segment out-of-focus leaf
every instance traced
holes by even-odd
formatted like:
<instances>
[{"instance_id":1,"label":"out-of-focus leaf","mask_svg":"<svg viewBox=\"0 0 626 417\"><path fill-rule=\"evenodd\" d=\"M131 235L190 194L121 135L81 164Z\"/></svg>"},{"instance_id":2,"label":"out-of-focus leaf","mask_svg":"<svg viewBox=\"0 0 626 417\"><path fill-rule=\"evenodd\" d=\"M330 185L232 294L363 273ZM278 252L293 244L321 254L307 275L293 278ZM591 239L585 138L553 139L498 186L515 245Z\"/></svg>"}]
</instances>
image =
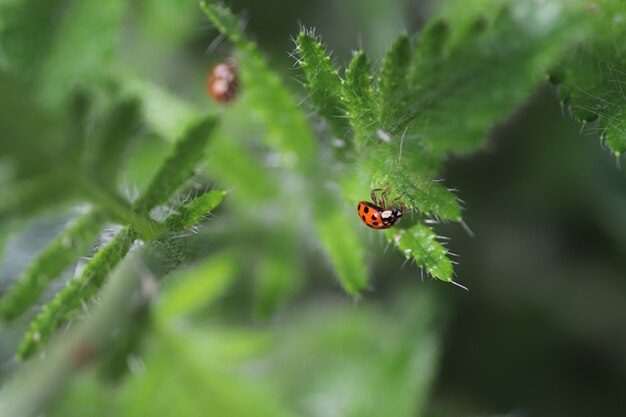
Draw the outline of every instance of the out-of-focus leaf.
<instances>
[{"instance_id":1,"label":"out-of-focus leaf","mask_svg":"<svg viewBox=\"0 0 626 417\"><path fill-rule=\"evenodd\" d=\"M289 402L299 414L314 417L327 417L331 411L336 415L356 417L376 417L383 416L410 417L421 415L435 374L438 352L438 332L435 323L437 316L434 300L420 289L420 293L410 291L394 303L395 308L376 309L364 304L339 306L331 304L313 305L300 310L281 330L277 345L273 352L272 375L278 380Z\"/></svg>"},{"instance_id":2,"label":"out-of-focus leaf","mask_svg":"<svg viewBox=\"0 0 626 417\"><path fill-rule=\"evenodd\" d=\"M66 150L65 137L59 132L57 120L49 114L45 114L29 94L29 90L21 85L15 77L0 71L0 124L3 130L0 142L0 151L2 159L11 163L12 174L18 179L32 179L43 173L49 177L52 169L59 170L53 162L57 161L60 154ZM45 131L45 146L41 146L40 138Z\"/></svg>"},{"instance_id":3,"label":"out-of-focus leaf","mask_svg":"<svg viewBox=\"0 0 626 417\"><path fill-rule=\"evenodd\" d=\"M220 363L210 344L203 343L202 339L189 337L191 332L164 333L154 344L145 357L146 371L129 378L119 401L121 415L127 417L151 416L158 417L184 416L189 417L203 417L209 415L236 417L285 417L293 415L286 410L276 394L267 384L257 384L236 373L233 368ZM250 338L248 343L254 339Z\"/></svg>"},{"instance_id":4,"label":"out-of-focus leaf","mask_svg":"<svg viewBox=\"0 0 626 417\"><path fill-rule=\"evenodd\" d=\"M212 134L217 122L214 117L205 117L190 127L184 136L177 142L171 154L155 175L147 189L135 203L135 209L140 213L146 213L159 204L164 202L186 181L190 178L194 169L204 156L207 144Z\"/></svg>"},{"instance_id":5,"label":"out-of-focus leaf","mask_svg":"<svg viewBox=\"0 0 626 417\"><path fill-rule=\"evenodd\" d=\"M58 277L69 265L76 261L77 257L84 254L95 239L101 227L102 221L101 213L93 211L84 215L77 220L68 228L59 234L30 264L4 297L0 298L0 317L7 319L12 319L20 315L38 299L41 293L51 281Z\"/></svg>"},{"instance_id":6,"label":"out-of-focus leaf","mask_svg":"<svg viewBox=\"0 0 626 417\"><path fill-rule=\"evenodd\" d=\"M237 267L237 263L233 256L226 253L213 255L199 264L176 273L170 277L168 286L158 307L157 314L160 319L167 320L182 316L188 316L209 305L226 291L234 278Z\"/></svg>"},{"instance_id":7,"label":"out-of-focus leaf","mask_svg":"<svg viewBox=\"0 0 626 417\"><path fill-rule=\"evenodd\" d=\"M112 108L101 126L101 130L95 142L89 163L87 165L88 170L93 173L94 177L99 179L101 183L106 184L115 190L116 181L121 170L121 166L127 154L127 150L130 143L139 126L140 109L138 101L133 99L120 102Z\"/></svg>"},{"instance_id":8,"label":"out-of-focus leaf","mask_svg":"<svg viewBox=\"0 0 626 417\"><path fill-rule=\"evenodd\" d=\"M140 0L137 6L140 12L138 15L141 25L147 36L164 41L179 42L186 36L188 36L190 30L190 23L196 15L197 11L197 3L184 0Z\"/></svg>"},{"instance_id":9,"label":"out-of-focus leaf","mask_svg":"<svg viewBox=\"0 0 626 417\"><path fill-rule=\"evenodd\" d=\"M101 380L97 378L94 372L90 372L78 376L72 381L68 389L55 405L45 414L55 417L61 417L73 415L78 415L94 417L109 417L112 415L120 416L117 410L117 404L115 401L115 390L110 386L103 384Z\"/></svg>"},{"instance_id":10,"label":"out-of-focus leaf","mask_svg":"<svg viewBox=\"0 0 626 417\"><path fill-rule=\"evenodd\" d=\"M7 69L23 83L30 83L37 78L53 46L59 22L63 17L72 0L27 0L25 1L16 1L1 5L0 11L3 23L1 40L3 53Z\"/></svg>"},{"instance_id":11,"label":"out-of-focus leaf","mask_svg":"<svg viewBox=\"0 0 626 417\"><path fill-rule=\"evenodd\" d=\"M106 1L92 0L76 0L68 3L62 20L56 22L57 26L53 44L43 67L39 83L40 92L45 101L52 105L57 105L66 97L69 87L78 83L87 84L97 80L102 76L103 72L114 60L119 42L124 14L128 3L122 0L110 0ZM49 13L58 7L53 3L47 8Z\"/></svg>"},{"instance_id":12,"label":"out-of-focus leaf","mask_svg":"<svg viewBox=\"0 0 626 417\"><path fill-rule=\"evenodd\" d=\"M177 207L177 213L172 215L166 219L166 227L171 231L179 231L192 226L198 223L221 203L227 193L221 190L212 190L195 198L188 202Z\"/></svg>"},{"instance_id":13,"label":"out-of-focus leaf","mask_svg":"<svg viewBox=\"0 0 626 417\"><path fill-rule=\"evenodd\" d=\"M317 236L322 244L322 250L329 259L342 286L349 295L358 295L367 287L368 279L365 260L365 251L362 243L362 239L355 227L360 226L356 217L350 222L343 211L343 207L329 206L325 212L317 216L316 223Z\"/></svg>"},{"instance_id":14,"label":"out-of-focus leaf","mask_svg":"<svg viewBox=\"0 0 626 417\"><path fill-rule=\"evenodd\" d=\"M84 302L88 302L98 291L111 271L128 252L137 235L133 230L126 228L118 232L111 241L101 248L87 264L79 276L68 281L66 287L58 293L49 303L44 306L42 311L31 324L15 355L21 359L26 359L43 347L48 340L62 325L75 316L77 310Z\"/></svg>"},{"instance_id":15,"label":"out-of-focus leaf","mask_svg":"<svg viewBox=\"0 0 626 417\"><path fill-rule=\"evenodd\" d=\"M29 0L3 5L0 11L3 17L2 46L9 71L50 107L59 106L73 85L81 83L86 84L98 79L102 75L103 71L114 59L120 32L122 20L127 3L120 0L103 1L91 0L64 0L60 1L40 0Z\"/></svg>"},{"instance_id":16,"label":"out-of-focus leaf","mask_svg":"<svg viewBox=\"0 0 626 417\"><path fill-rule=\"evenodd\" d=\"M270 200L276 197L277 193L276 184L277 178L255 155L253 151L245 147L245 145L221 133L216 133L216 139L210 144L207 168L212 178L216 178L220 184L233 191L232 198L242 203L252 200L257 201ZM262 171L264 175L259 175Z\"/></svg>"},{"instance_id":17,"label":"out-of-focus leaf","mask_svg":"<svg viewBox=\"0 0 626 417\"><path fill-rule=\"evenodd\" d=\"M185 133L186 129L197 120L200 115L198 111L193 106L165 90L161 87L123 71L112 74L120 85L120 87L125 95L136 97L141 103L141 107L143 111L143 117L150 128L160 135L164 139L170 141L174 141Z\"/></svg>"},{"instance_id":18,"label":"out-of-focus leaf","mask_svg":"<svg viewBox=\"0 0 626 417\"><path fill-rule=\"evenodd\" d=\"M305 272L302 264L299 260L299 252L300 248L295 238L293 229L284 231L279 231L263 245L264 250L256 270L255 295L255 310L259 317L264 319L270 317L302 284Z\"/></svg>"},{"instance_id":19,"label":"out-of-focus leaf","mask_svg":"<svg viewBox=\"0 0 626 417\"><path fill-rule=\"evenodd\" d=\"M309 173L314 169L317 155L317 146L307 119L303 113L298 107L296 100L287 89L284 82L270 69L258 49L256 44L247 39L236 18L228 8L204 0L200 3L203 10L212 22L235 46L239 54L238 64L247 99L259 118L269 131L265 137L268 145L282 154L282 163L288 167L296 167Z\"/></svg>"},{"instance_id":20,"label":"out-of-focus leaf","mask_svg":"<svg viewBox=\"0 0 626 417\"><path fill-rule=\"evenodd\" d=\"M66 178L64 174L52 170L47 176L39 176L12 184L12 187L7 187L3 190L6 194L4 200L0 202L0 221L4 222L11 219L28 219L46 210L69 202L76 198L78 194L76 189L67 186Z\"/></svg>"}]
</instances>

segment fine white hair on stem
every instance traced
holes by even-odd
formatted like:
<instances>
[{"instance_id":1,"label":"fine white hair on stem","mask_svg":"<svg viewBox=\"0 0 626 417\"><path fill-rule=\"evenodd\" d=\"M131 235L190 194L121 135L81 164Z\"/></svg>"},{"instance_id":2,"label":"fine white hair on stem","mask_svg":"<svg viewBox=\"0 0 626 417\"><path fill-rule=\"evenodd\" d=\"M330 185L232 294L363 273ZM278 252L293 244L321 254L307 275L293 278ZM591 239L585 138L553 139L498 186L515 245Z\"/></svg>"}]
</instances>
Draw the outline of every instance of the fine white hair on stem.
<instances>
[{"instance_id":1,"label":"fine white hair on stem","mask_svg":"<svg viewBox=\"0 0 626 417\"><path fill-rule=\"evenodd\" d=\"M475 236L474 232L471 230L464 220L461 220L460 223L462 227L468 235L472 238L476 237Z\"/></svg>"},{"instance_id":2,"label":"fine white hair on stem","mask_svg":"<svg viewBox=\"0 0 626 417\"><path fill-rule=\"evenodd\" d=\"M467 291L469 291L469 287L468 289L467 287L460 284L456 282L451 280L452 281L448 281L451 283L456 286L461 288Z\"/></svg>"}]
</instances>

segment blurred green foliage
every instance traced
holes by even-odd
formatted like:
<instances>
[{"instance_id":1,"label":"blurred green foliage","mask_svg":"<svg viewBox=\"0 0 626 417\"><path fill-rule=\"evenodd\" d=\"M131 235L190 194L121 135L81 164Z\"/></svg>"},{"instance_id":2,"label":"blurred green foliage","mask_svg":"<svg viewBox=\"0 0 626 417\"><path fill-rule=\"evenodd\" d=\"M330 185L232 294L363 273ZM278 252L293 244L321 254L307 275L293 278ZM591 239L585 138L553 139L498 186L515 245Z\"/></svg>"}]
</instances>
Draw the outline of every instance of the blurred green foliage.
<instances>
[{"instance_id":1,"label":"blurred green foliage","mask_svg":"<svg viewBox=\"0 0 626 417\"><path fill-rule=\"evenodd\" d=\"M186 291L185 304L198 297L188 291L200 286L213 291L203 290L205 309L224 288L216 289L215 279L224 282L223 262L226 258L220 257L184 273L184 277L155 309L156 314L166 320L157 319L155 324L158 328L147 342L150 346L135 366L137 373L129 375L118 389L103 388L97 382L97 373L91 373L76 380L70 393L51 414L62 416L72 412L86 399L97 404L111 404L103 415L139 416L143 415L168 416L180 415L277 416L303 415L324 416L330 413L351 416L374 416L389 412L399 415L412 416L423 407L434 372L439 337L435 328L435 301L431 295L410 292L401 297L392 311L382 311L381 306L370 306L355 310L334 300L326 303L321 317L318 305L304 307L299 314L262 331L242 328L212 326L208 328L190 327L189 317L173 306ZM84 404L81 412L90 412L94 405ZM171 321L173 311L179 320Z\"/></svg>"},{"instance_id":2,"label":"blurred green foliage","mask_svg":"<svg viewBox=\"0 0 626 417\"><path fill-rule=\"evenodd\" d=\"M608 238L596 240L624 255L624 202L623 179L559 165L562 155L581 162L586 155L559 138L573 135L553 107L543 113L541 97L527 105L540 110L527 134L538 174L524 182L509 178L510 193L487 195L483 184L497 183L508 167L505 159L491 170L459 160L484 147L493 129L524 105L547 77L559 87L562 104L575 120L591 126L618 157L624 150L625 12L621 1L496 0L432 2L430 9L405 2L321 2L318 8L272 0L263 4L170 1L14 0L0 4L0 247L6 254L0 291L0 382L0 416L32 415L341 416L491 415L519 410L534 415L589 415L588 409L621 416L619 396L577 402L577 387L567 388L561 414L556 399L523 389L527 383L552 392L561 380L548 371L560 345L541 312L558 310L552 319L565 323L558 330L591 343L615 330L616 347L626 347L620 328L624 301L586 283L581 277L614 270L615 257L563 272L539 263L538 271L559 276L561 287L580 286L574 298L589 292L607 299L605 308L583 302L585 313L563 300L556 285L543 296L524 279L537 275L514 255L549 256L533 246L532 226L500 230L483 214L511 217L507 210L563 196L567 209L557 208L555 218L573 227L577 214L601 213L594 218ZM367 231L353 211L373 188L388 185L407 207L402 223L387 232ZM242 91L233 104L212 103L202 89L209 66L228 56L235 56ZM415 283L416 267L399 268L403 258L439 280L451 282L455 274L452 249L470 265L455 269L473 290L462 299ZM614 380L603 380L593 394L626 386L626 360L603 343L617 369ZM521 357L529 345L541 368L539 383L524 372L536 365L528 360L512 366L498 343ZM468 218L496 243L467 243L459 224ZM486 203L473 201L466 213L452 185L475 191ZM275 35L289 21L295 46L288 62L284 34ZM597 330L585 312L590 311L607 327ZM339 292L332 277L353 300L328 294ZM297 35L295 13L306 13ZM509 287L494 277L516 276ZM590 206L577 209L579 191ZM483 279L481 265L496 272ZM515 389L507 392L502 381L510 380ZM401 252L387 254L385 243ZM250 10L244 19L232 11ZM532 193L547 186L546 196ZM518 341L518 352L506 344Z\"/></svg>"}]
</instances>

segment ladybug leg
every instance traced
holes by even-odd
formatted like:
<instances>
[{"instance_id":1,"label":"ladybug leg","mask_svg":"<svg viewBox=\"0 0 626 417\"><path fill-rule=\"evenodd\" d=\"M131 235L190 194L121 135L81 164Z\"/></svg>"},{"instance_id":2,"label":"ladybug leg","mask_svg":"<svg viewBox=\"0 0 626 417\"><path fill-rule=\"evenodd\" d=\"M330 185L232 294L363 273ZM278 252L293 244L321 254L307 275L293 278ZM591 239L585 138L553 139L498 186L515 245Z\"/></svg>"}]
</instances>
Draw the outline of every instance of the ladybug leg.
<instances>
[{"instance_id":1,"label":"ladybug leg","mask_svg":"<svg viewBox=\"0 0 626 417\"><path fill-rule=\"evenodd\" d=\"M380 188L374 188L376 189L372 189L371 194L371 198L374 204L376 205L380 205L380 204L377 197L376 196L376 192L379 191L384 190Z\"/></svg>"},{"instance_id":2,"label":"ladybug leg","mask_svg":"<svg viewBox=\"0 0 626 417\"><path fill-rule=\"evenodd\" d=\"M389 209L390 207L388 199L388 194L389 186L386 186L383 190L381 194L381 197L382 207L386 209Z\"/></svg>"},{"instance_id":3,"label":"ladybug leg","mask_svg":"<svg viewBox=\"0 0 626 417\"><path fill-rule=\"evenodd\" d=\"M391 206L393 206L395 202L401 199L404 193L403 193L398 196L399 197L394 198L391 202ZM405 206L401 204L400 206L402 207Z\"/></svg>"}]
</instances>

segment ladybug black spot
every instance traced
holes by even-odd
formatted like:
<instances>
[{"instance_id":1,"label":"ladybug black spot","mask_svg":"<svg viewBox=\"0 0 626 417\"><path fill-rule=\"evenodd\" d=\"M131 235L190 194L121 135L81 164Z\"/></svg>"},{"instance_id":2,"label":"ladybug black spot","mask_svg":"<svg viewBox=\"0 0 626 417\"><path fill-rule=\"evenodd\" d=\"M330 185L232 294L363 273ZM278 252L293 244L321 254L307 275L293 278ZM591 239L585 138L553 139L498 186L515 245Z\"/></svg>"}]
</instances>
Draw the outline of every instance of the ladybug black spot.
<instances>
[{"instance_id":1,"label":"ladybug black spot","mask_svg":"<svg viewBox=\"0 0 626 417\"><path fill-rule=\"evenodd\" d=\"M377 214L373 214L371 217L372 220L377 220L378 218Z\"/></svg>"},{"instance_id":2,"label":"ladybug black spot","mask_svg":"<svg viewBox=\"0 0 626 417\"><path fill-rule=\"evenodd\" d=\"M364 222L366 221L366 218L363 214L361 217Z\"/></svg>"},{"instance_id":3,"label":"ladybug black spot","mask_svg":"<svg viewBox=\"0 0 626 417\"><path fill-rule=\"evenodd\" d=\"M369 211L369 209L366 205L363 210L365 214L366 212L366 215Z\"/></svg>"},{"instance_id":4,"label":"ladybug black spot","mask_svg":"<svg viewBox=\"0 0 626 417\"><path fill-rule=\"evenodd\" d=\"M376 221L372 223L372 225L377 226L378 226L379 222Z\"/></svg>"}]
</instances>

